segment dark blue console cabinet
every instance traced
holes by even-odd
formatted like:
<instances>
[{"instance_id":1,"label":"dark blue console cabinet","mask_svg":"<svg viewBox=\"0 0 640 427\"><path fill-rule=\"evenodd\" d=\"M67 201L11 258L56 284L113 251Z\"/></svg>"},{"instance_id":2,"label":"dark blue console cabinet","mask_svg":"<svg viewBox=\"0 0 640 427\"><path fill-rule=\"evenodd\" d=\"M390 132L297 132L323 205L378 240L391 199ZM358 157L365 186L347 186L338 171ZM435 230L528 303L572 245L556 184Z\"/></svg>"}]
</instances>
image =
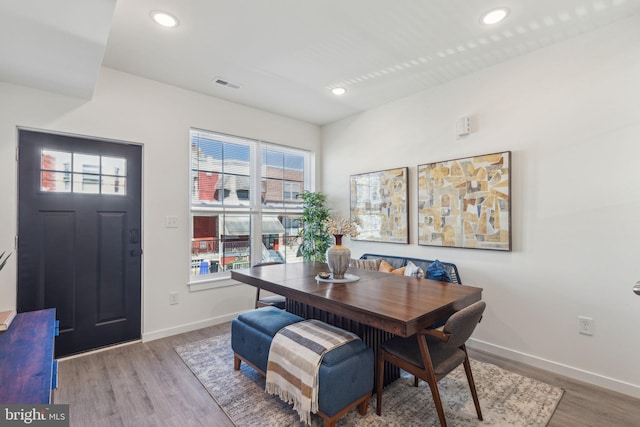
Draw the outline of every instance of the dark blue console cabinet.
<instances>
[{"instance_id":1,"label":"dark blue console cabinet","mask_svg":"<svg viewBox=\"0 0 640 427\"><path fill-rule=\"evenodd\" d=\"M47 404L52 403L52 390L57 388L57 362L54 358L54 337L58 335L58 323L55 318L55 308L17 314L7 331L0 334L0 404Z\"/></svg>"}]
</instances>

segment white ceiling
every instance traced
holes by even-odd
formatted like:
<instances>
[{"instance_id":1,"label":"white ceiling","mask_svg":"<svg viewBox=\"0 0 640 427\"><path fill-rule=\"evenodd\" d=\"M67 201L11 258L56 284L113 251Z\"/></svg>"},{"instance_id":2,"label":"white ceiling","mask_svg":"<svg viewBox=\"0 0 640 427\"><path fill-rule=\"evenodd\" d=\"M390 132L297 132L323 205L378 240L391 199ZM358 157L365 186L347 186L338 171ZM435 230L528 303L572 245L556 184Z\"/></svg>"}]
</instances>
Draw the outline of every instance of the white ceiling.
<instances>
[{"instance_id":1,"label":"white ceiling","mask_svg":"<svg viewBox=\"0 0 640 427\"><path fill-rule=\"evenodd\" d=\"M640 0L118 0L3 0L0 5L0 80L90 98L100 65L264 110L321 125L443 83L640 13ZM482 13L497 6L507 6L511 12L507 20L493 27L482 25L479 20ZM181 23L176 29L161 28L150 19L149 12L156 9L172 12ZM342 98L331 95L330 88L343 85L348 91ZM236 89L215 84L217 77L241 86Z\"/></svg>"},{"instance_id":2,"label":"white ceiling","mask_svg":"<svg viewBox=\"0 0 640 427\"><path fill-rule=\"evenodd\" d=\"M0 0L0 81L8 82L83 98L90 98L101 66L108 38L116 0Z\"/></svg>"}]
</instances>

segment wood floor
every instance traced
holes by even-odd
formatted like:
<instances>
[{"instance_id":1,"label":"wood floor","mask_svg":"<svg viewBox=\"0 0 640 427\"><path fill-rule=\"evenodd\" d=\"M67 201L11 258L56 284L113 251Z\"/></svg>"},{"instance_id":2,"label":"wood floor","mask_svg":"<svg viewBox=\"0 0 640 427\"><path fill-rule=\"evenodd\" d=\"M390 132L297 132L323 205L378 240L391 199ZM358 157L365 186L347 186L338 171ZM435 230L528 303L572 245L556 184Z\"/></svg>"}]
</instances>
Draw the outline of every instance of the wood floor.
<instances>
[{"instance_id":1,"label":"wood floor","mask_svg":"<svg viewBox=\"0 0 640 427\"><path fill-rule=\"evenodd\" d=\"M54 395L55 403L70 403L71 426L85 427L114 426L177 426L181 427L200 426L226 427L233 424L175 352L173 347L197 341L229 331L230 323L220 325L145 343L138 343L61 361L59 367L59 386ZM550 423L550 427L570 426L593 427L609 426L626 427L640 426L640 400L533 368L514 362L475 351L470 351L471 357L497 365L501 367L563 388L565 393Z\"/></svg>"}]
</instances>

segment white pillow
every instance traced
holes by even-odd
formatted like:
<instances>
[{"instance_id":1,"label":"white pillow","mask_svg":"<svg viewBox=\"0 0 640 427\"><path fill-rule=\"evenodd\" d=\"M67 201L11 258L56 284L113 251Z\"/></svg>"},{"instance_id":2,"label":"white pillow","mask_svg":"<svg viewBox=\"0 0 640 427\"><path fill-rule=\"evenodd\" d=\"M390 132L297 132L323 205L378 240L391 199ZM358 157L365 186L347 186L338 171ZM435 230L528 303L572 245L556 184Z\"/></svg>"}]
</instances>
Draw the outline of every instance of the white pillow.
<instances>
[{"instance_id":1,"label":"white pillow","mask_svg":"<svg viewBox=\"0 0 640 427\"><path fill-rule=\"evenodd\" d=\"M415 265L412 261L408 261L407 265L405 267L405 271L404 275L414 277L423 278L425 274L423 270L419 267Z\"/></svg>"}]
</instances>

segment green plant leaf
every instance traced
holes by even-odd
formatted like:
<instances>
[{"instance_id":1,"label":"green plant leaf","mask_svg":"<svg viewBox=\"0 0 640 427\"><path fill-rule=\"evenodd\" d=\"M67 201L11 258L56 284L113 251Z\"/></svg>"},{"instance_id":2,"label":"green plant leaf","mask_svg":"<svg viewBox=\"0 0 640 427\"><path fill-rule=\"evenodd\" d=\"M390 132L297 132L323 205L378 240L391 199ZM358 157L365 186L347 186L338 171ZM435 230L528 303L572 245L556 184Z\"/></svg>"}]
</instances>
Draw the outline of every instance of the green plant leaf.
<instances>
[{"instance_id":1,"label":"green plant leaf","mask_svg":"<svg viewBox=\"0 0 640 427\"><path fill-rule=\"evenodd\" d=\"M7 262L7 261L11 255L11 253L7 254L5 258L6 251L1 253L0 256L0 271L2 270Z\"/></svg>"},{"instance_id":2,"label":"green plant leaf","mask_svg":"<svg viewBox=\"0 0 640 427\"><path fill-rule=\"evenodd\" d=\"M326 203L326 195L319 192L313 192L305 191L301 196L303 203L303 210L301 218L302 224L300 235L302 239L301 250L304 261L315 261L326 262L326 250L332 245L332 237L327 231L324 223L326 219L330 217L330 210Z\"/></svg>"}]
</instances>

